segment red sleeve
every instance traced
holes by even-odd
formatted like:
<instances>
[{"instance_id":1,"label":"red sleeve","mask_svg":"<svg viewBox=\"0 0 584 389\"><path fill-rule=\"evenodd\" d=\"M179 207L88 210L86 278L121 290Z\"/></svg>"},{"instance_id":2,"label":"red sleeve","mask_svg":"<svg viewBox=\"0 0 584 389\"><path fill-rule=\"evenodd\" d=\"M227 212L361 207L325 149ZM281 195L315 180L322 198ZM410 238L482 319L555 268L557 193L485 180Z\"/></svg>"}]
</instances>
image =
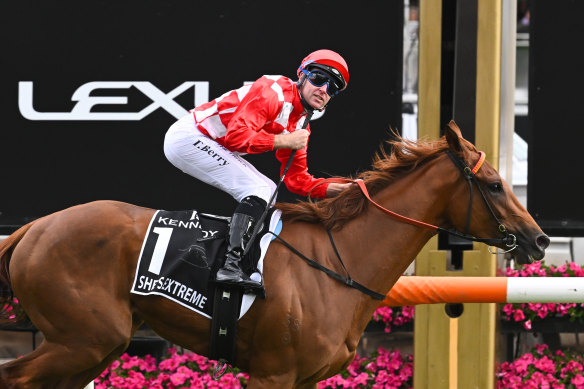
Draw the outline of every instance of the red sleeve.
<instances>
[{"instance_id":1,"label":"red sleeve","mask_svg":"<svg viewBox=\"0 0 584 389\"><path fill-rule=\"evenodd\" d=\"M284 179L284 183L289 190L294 193L306 196L310 193L310 196L314 198L322 198L326 197L326 191L328 184L316 185L325 180L324 178L319 178L317 179L308 173L307 162L307 150L305 148L296 151L291 165ZM282 164L280 171L281 175L292 151L291 149L278 149L276 152L276 157Z\"/></svg>"},{"instance_id":2,"label":"red sleeve","mask_svg":"<svg viewBox=\"0 0 584 389\"><path fill-rule=\"evenodd\" d=\"M261 84L256 82L242 100L227 127L227 131L224 140L226 146L229 150L245 153L260 153L273 150L275 135L262 130L262 128L268 120L273 120L278 116L280 102L275 92Z\"/></svg>"}]
</instances>

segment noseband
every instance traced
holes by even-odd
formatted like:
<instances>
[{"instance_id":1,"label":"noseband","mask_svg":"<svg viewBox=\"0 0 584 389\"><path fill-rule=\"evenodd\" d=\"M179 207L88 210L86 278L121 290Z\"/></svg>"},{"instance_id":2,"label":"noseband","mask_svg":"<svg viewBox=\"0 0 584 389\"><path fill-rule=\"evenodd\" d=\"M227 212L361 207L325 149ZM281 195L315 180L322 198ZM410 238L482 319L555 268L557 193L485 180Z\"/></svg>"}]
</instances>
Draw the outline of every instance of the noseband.
<instances>
[{"instance_id":1,"label":"noseband","mask_svg":"<svg viewBox=\"0 0 584 389\"><path fill-rule=\"evenodd\" d=\"M447 233L467 240L485 243L490 246L502 244L509 248L504 253L514 250L517 246L515 235L509 233L506 227L499 221L492 208L481 187L475 179L476 174L484 162L485 158L485 153L481 151L479 160L475 166L471 169L462 159L454 155L448 149L446 152L455 165L460 169L470 188L470 199L467 214L467 219L464 233L439 227L412 219L388 210L371 199L363 180L359 179L355 181L359 186L364 195L373 205L394 218L406 223L435 230L435 231ZM473 189L475 184L487 208L498 226L498 230L505 236L502 238L478 238L468 234L472 215L473 195ZM490 247L488 252L495 253Z\"/></svg>"}]
</instances>

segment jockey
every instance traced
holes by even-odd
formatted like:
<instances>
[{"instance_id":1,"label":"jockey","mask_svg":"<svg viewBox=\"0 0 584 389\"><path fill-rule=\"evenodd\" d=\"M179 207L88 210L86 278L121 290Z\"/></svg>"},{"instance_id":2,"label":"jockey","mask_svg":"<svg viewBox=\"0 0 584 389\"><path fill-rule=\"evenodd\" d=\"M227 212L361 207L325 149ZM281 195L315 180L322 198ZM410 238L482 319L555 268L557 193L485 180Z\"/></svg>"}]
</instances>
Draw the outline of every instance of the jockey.
<instances>
[{"instance_id":1,"label":"jockey","mask_svg":"<svg viewBox=\"0 0 584 389\"><path fill-rule=\"evenodd\" d=\"M351 184L330 183L318 185L324 178L315 178L307 172L307 144L311 128L301 129L308 113L323 109L333 97L346 88L349 79L348 66L340 55L330 50L318 50L308 55L302 62L297 70L298 82L283 76L264 75L253 83L225 93L214 100L196 107L170 127L165 137L164 152L168 160L182 171L231 195L238 203L231 221L225 264L216 277L217 283L241 285L246 288L257 289L263 288L263 282L251 279L243 270L240 261L256 224L261 217L276 189L275 183L257 170L240 156L249 153L261 153L275 150L276 157L282 164L282 172L293 149L297 151L283 182L290 191L304 196L309 195L316 198L333 197Z\"/></svg>"}]
</instances>

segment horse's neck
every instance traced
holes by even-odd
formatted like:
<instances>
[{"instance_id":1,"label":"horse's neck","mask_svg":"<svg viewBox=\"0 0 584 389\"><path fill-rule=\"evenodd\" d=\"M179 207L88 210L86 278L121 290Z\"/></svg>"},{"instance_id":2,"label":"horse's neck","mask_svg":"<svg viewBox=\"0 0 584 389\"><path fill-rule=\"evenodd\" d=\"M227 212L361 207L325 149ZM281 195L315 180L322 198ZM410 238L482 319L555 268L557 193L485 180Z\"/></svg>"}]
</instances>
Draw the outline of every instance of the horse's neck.
<instances>
[{"instance_id":1,"label":"horse's neck","mask_svg":"<svg viewBox=\"0 0 584 389\"><path fill-rule=\"evenodd\" d=\"M345 261L352 277L369 288L382 293L387 293L391 287L403 273L430 238L436 231L408 224L397 220L370 205L364 214L347 224L343 230L337 233L338 239L344 242L343 247L346 257ZM374 200L386 208L410 218L434 225L444 222L443 216L446 206L446 198L444 190L444 180L435 178L430 168L417 171L397 181L374 196Z\"/></svg>"}]
</instances>

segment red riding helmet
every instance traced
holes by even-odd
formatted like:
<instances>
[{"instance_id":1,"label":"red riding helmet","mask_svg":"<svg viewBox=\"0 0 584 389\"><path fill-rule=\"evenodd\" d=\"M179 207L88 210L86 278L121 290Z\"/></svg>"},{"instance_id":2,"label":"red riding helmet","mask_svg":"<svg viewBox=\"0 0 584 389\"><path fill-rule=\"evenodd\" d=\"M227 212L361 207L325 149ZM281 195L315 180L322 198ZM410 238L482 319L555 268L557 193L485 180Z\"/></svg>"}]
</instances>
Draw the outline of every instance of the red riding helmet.
<instances>
[{"instance_id":1,"label":"red riding helmet","mask_svg":"<svg viewBox=\"0 0 584 389\"><path fill-rule=\"evenodd\" d=\"M297 74L299 78L303 75L302 70L305 69L308 71L312 68L319 68L324 70L333 76L339 81L342 86L341 90L345 89L349 80L349 73L346 61L337 53L331 50L321 49L323 50L318 50L311 53L304 59L297 70Z\"/></svg>"}]
</instances>

